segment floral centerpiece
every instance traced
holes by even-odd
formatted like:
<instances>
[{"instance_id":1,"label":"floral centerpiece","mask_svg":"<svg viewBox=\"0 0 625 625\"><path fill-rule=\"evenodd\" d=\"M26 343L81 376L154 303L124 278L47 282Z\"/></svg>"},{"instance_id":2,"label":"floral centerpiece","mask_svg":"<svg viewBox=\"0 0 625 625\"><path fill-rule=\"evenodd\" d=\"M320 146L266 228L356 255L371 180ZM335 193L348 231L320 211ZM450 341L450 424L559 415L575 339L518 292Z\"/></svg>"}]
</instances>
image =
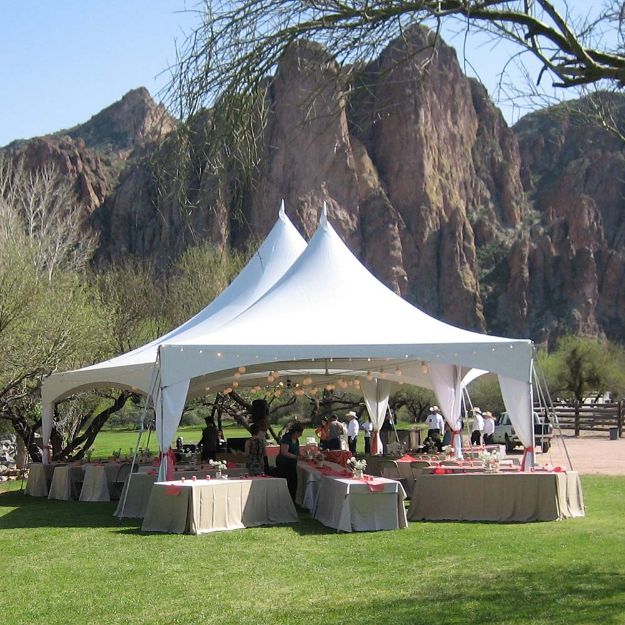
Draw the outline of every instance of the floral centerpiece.
<instances>
[{"instance_id":1,"label":"floral centerpiece","mask_svg":"<svg viewBox=\"0 0 625 625\"><path fill-rule=\"evenodd\" d=\"M493 473L499 471L500 456L498 451L494 450L493 452L484 451L480 453L478 457L484 464L486 472Z\"/></svg>"},{"instance_id":2,"label":"floral centerpiece","mask_svg":"<svg viewBox=\"0 0 625 625\"><path fill-rule=\"evenodd\" d=\"M362 478L365 468L366 470L367 463L365 459L358 460L354 457L348 459L346 465L348 470L350 470L355 478Z\"/></svg>"},{"instance_id":3,"label":"floral centerpiece","mask_svg":"<svg viewBox=\"0 0 625 625\"><path fill-rule=\"evenodd\" d=\"M405 452L405 445L397 441L392 441L387 444L385 450L387 455L398 457L401 457Z\"/></svg>"},{"instance_id":4,"label":"floral centerpiece","mask_svg":"<svg viewBox=\"0 0 625 625\"><path fill-rule=\"evenodd\" d=\"M216 470L216 478L222 477L222 472L226 471L227 467L226 461L220 460L209 460L209 465Z\"/></svg>"}]
</instances>

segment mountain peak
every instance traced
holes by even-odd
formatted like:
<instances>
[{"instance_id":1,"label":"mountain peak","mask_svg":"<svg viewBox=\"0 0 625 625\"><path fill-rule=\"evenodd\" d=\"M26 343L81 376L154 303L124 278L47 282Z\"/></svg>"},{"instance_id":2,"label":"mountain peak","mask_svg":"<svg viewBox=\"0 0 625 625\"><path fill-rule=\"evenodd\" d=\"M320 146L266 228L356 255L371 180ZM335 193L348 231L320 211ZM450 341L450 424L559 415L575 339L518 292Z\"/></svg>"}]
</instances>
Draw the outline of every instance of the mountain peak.
<instances>
[{"instance_id":1,"label":"mountain peak","mask_svg":"<svg viewBox=\"0 0 625 625\"><path fill-rule=\"evenodd\" d=\"M123 156L138 146L147 143L172 130L175 125L175 121L168 113L163 105L155 102L146 87L139 87L128 92L119 100L102 110L86 122L61 133L75 139L82 139L87 147L105 152L112 151Z\"/></svg>"}]
</instances>

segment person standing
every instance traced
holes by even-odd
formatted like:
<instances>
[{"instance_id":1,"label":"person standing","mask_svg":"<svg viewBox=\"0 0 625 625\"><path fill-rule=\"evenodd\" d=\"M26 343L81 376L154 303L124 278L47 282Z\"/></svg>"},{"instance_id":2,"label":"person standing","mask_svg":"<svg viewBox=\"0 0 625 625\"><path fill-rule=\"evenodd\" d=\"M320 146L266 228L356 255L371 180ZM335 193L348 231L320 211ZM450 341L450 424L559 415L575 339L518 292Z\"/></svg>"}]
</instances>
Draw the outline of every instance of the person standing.
<instances>
[{"instance_id":1,"label":"person standing","mask_svg":"<svg viewBox=\"0 0 625 625\"><path fill-rule=\"evenodd\" d=\"M471 445L482 445L482 435L484 428L484 419L481 411L479 407L475 407L473 410L473 418L471 438Z\"/></svg>"},{"instance_id":2,"label":"person standing","mask_svg":"<svg viewBox=\"0 0 625 625\"><path fill-rule=\"evenodd\" d=\"M206 426L203 430L201 439L199 444L201 447L201 457L202 461L215 460L219 445L218 437L218 431L213 418L207 416L205 419Z\"/></svg>"},{"instance_id":3,"label":"person standing","mask_svg":"<svg viewBox=\"0 0 625 625\"><path fill-rule=\"evenodd\" d=\"M322 419L321 424L316 428L315 433L319 439L319 450L323 450L327 449L327 443L329 435L328 430L329 423L328 420L328 416L324 416Z\"/></svg>"},{"instance_id":4,"label":"person standing","mask_svg":"<svg viewBox=\"0 0 625 625\"><path fill-rule=\"evenodd\" d=\"M373 425L368 415L367 417L360 426L364 433L364 454L371 454L371 438L373 429Z\"/></svg>"},{"instance_id":5,"label":"person standing","mask_svg":"<svg viewBox=\"0 0 625 625\"><path fill-rule=\"evenodd\" d=\"M344 426L339 422L336 414L332 414L328 426L328 438L326 444L326 450L341 450L341 435L345 433Z\"/></svg>"},{"instance_id":6,"label":"person standing","mask_svg":"<svg viewBox=\"0 0 625 625\"><path fill-rule=\"evenodd\" d=\"M485 411L483 414L484 424L483 431L484 445L493 445L493 436L495 429L495 423L494 418L491 412Z\"/></svg>"},{"instance_id":7,"label":"person standing","mask_svg":"<svg viewBox=\"0 0 625 625\"><path fill-rule=\"evenodd\" d=\"M440 441L440 436L444 428L444 421L438 406L432 406L426 419L426 423L428 427L428 433L427 437Z\"/></svg>"},{"instance_id":8,"label":"person standing","mask_svg":"<svg viewBox=\"0 0 625 625\"><path fill-rule=\"evenodd\" d=\"M357 440L360 427L354 411L349 411L346 415L348 419L347 433L348 437L348 447L350 452L354 455L356 454Z\"/></svg>"},{"instance_id":9,"label":"person standing","mask_svg":"<svg viewBox=\"0 0 625 625\"><path fill-rule=\"evenodd\" d=\"M251 475L261 475L265 473L266 464L265 460L266 454L266 426L261 422L254 422L250 427L251 438L246 441L245 445L246 467Z\"/></svg>"},{"instance_id":10,"label":"person standing","mask_svg":"<svg viewBox=\"0 0 625 625\"><path fill-rule=\"evenodd\" d=\"M295 502L297 487L297 463L300 456L299 443L299 439L303 431L303 426L299 423L295 423L286 434L284 434L280 440L280 451L276 459L276 475L286 479L290 495Z\"/></svg>"}]
</instances>

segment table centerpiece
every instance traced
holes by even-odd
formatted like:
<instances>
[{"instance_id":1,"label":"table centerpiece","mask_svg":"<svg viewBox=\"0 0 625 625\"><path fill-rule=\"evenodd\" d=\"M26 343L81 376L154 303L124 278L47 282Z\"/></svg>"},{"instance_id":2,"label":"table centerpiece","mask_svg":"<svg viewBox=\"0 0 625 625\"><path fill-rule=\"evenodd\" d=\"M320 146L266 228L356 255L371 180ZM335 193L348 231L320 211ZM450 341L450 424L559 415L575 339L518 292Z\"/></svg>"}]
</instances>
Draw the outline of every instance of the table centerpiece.
<instances>
[{"instance_id":1,"label":"table centerpiece","mask_svg":"<svg viewBox=\"0 0 625 625\"><path fill-rule=\"evenodd\" d=\"M366 460L364 459L359 460L354 457L347 459L347 468L351 471L354 478L357 479L362 479L364 472L366 468L367 464Z\"/></svg>"}]
</instances>

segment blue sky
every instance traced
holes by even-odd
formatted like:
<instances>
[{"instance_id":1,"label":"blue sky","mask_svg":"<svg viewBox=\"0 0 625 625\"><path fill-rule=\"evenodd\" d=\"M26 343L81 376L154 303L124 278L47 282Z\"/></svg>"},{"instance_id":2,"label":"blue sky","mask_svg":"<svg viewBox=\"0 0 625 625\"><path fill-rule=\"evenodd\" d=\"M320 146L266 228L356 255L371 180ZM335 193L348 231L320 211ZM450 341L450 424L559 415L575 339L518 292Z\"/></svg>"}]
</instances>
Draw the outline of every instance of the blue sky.
<instances>
[{"instance_id":1,"label":"blue sky","mask_svg":"<svg viewBox=\"0 0 625 625\"><path fill-rule=\"evenodd\" d=\"M189 10L197 6L197 0L0 0L0 83L3 89L0 104L0 147L17 138L28 138L67 128L86 121L94 114L120 98L131 89L144 85L155 96L167 81L166 69L175 59L175 40L182 41L197 19ZM466 56L490 92L494 94L498 75L509 55L509 48L504 45L494 46L471 36ZM464 40L459 36L453 38L449 31L444 35L461 49ZM504 113L509 121L514 121L520 112L505 108ZM569 4L586 10L587 0L572 0ZM474 70L467 65L468 74Z\"/></svg>"}]
</instances>

